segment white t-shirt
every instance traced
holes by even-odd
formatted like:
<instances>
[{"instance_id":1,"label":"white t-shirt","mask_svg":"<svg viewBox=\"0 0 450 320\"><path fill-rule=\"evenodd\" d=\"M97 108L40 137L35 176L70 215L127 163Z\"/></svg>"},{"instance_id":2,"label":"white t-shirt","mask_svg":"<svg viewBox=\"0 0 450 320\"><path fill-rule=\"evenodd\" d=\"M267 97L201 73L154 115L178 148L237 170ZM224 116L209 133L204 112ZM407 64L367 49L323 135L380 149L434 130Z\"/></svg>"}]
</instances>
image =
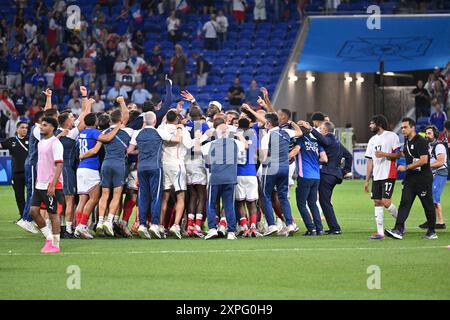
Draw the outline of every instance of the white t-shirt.
<instances>
[{"instance_id":1,"label":"white t-shirt","mask_svg":"<svg viewBox=\"0 0 450 320\"><path fill-rule=\"evenodd\" d=\"M162 162L164 166L185 166L185 159L188 152L194 145L194 141L191 139L189 131L184 127L182 131L183 135L181 142L175 145L171 145L168 143L163 144ZM158 133L160 129L171 135L172 137L176 135L178 130L176 126L172 124L161 124L158 128Z\"/></svg>"},{"instance_id":2,"label":"white t-shirt","mask_svg":"<svg viewBox=\"0 0 450 320\"><path fill-rule=\"evenodd\" d=\"M436 158L439 154L444 154L444 164L446 164L447 162L447 151L445 147L442 143L438 143L436 146L435 151ZM430 164L432 164L436 162L437 160L433 155L432 150L433 148L430 144L429 148L430 160ZM433 171L441 170L442 169L446 169L446 166L444 165L443 166L433 169Z\"/></svg>"},{"instance_id":3,"label":"white t-shirt","mask_svg":"<svg viewBox=\"0 0 450 320\"><path fill-rule=\"evenodd\" d=\"M37 26L34 24L33 23L30 27L27 23L24 27L25 34L27 39L27 42L31 42L32 39L34 41L32 41L34 44L37 43L36 34L37 30Z\"/></svg>"},{"instance_id":4,"label":"white t-shirt","mask_svg":"<svg viewBox=\"0 0 450 320\"><path fill-rule=\"evenodd\" d=\"M69 58L71 57L67 57L64 61L63 63L67 72L69 76L73 77L75 74L75 69L78 62L78 59L75 57Z\"/></svg>"},{"instance_id":5,"label":"white t-shirt","mask_svg":"<svg viewBox=\"0 0 450 320\"><path fill-rule=\"evenodd\" d=\"M365 157L373 160L373 181L376 181L388 179L396 179L397 177L396 161L389 160L385 157L379 158L375 157L375 151L381 151L387 153L393 153L399 150L401 146L398 135L393 132L389 131L385 131L381 134L377 134L370 139L366 150Z\"/></svg>"},{"instance_id":6,"label":"white t-shirt","mask_svg":"<svg viewBox=\"0 0 450 320\"><path fill-rule=\"evenodd\" d=\"M205 32L205 38L217 38L217 31L218 27L217 23L212 21L209 21L205 23L203 27L203 31Z\"/></svg>"},{"instance_id":7,"label":"white t-shirt","mask_svg":"<svg viewBox=\"0 0 450 320\"><path fill-rule=\"evenodd\" d=\"M218 31L221 32L227 32L228 25L228 20L226 16L218 16L216 19L216 21L218 25Z\"/></svg>"},{"instance_id":8,"label":"white t-shirt","mask_svg":"<svg viewBox=\"0 0 450 320\"><path fill-rule=\"evenodd\" d=\"M105 105L103 101L101 100L97 101L99 102L94 102L91 106L91 112L95 112L95 113L99 112L103 112L105 109Z\"/></svg>"},{"instance_id":9,"label":"white t-shirt","mask_svg":"<svg viewBox=\"0 0 450 320\"><path fill-rule=\"evenodd\" d=\"M241 0L233 0L233 11L245 11L245 8L243 3L242 2L246 3L245 1Z\"/></svg>"},{"instance_id":10,"label":"white t-shirt","mask_svg":"<svg viewBox=\"0 0 450 320\"><path fill-rule=\"evenodd\" d=\"M169 32L173 31L178 30L180 24L180 20L178 19L171 19L169 16L166 21L168 28L168 32Z\"/></svg>"}]
</instances>

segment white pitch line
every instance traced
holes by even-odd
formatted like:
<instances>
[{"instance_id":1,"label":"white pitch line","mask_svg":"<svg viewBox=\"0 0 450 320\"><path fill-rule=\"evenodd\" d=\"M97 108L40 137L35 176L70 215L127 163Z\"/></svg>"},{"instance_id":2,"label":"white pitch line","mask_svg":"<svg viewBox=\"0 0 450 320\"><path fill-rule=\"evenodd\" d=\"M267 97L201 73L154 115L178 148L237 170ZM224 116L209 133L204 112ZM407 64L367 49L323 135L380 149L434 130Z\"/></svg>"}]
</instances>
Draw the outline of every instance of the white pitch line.
<instances>
[{"instance_id":1,"label":"white pitch line","mask_svg":"<svg viewBox=\"0 0 450 320\"><path fill-rule=\"evenodd\" d=\"M440 249L446 249L446 246L425 246L423 247L398 247L380 248L358 247L327 248L289 248L255 249L235 249L213 250L165 250L143 251L108 252L100 252L96 251L86 252L62 252L56 255L108 255L144 254L171 254L178 253L182 254L215 253L234 253L269 252L291 252L314 251L336 251L355 250L364 251L369 250L373 251L384 250L392 251L399 250L417 250ZM13 252L11 253L0 253L0 256L45 256L44 254L36 253L20 253Z\"/></svg>"}]
</instances>

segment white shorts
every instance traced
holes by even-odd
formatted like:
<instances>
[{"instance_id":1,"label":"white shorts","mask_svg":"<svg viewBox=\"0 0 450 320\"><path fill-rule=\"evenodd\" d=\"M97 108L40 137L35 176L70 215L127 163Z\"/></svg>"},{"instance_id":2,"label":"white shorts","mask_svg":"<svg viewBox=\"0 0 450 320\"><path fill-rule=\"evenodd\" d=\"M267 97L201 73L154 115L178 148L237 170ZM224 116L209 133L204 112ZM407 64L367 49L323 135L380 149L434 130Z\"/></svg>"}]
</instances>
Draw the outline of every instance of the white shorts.
<instances>
[{"instance_id":1,"label":"white shorts","mask_svg":"<svg viewBox=\"0 0 450 320\"><path fill-rule=\"evenodd\" d=\"M295 161L289 165L289 180L288 185L289 187L293 186L295 182L294 181L294 177L293 179L295 172L296 167L296 163Z\"/></svg>"},{"instance_id":2,"label":"white shorts","mask_svg":"<svg viewBox=\"0 0 450 320\"><path fill-rule=\"evenodd\" d=\"M78 194L88 194L95 186L99 185L101 180L100 177L99 171L86 168L79 168L76 173L77 175L77 190Z\"/></svg>"},{"instance_id":3,"label":"white shorts","mask_svg":"<svg viewBox=\"0 0 450 320\"><path fill-rule=\"evenodd\" d=\"M163 166L164 178L164 190L170 190L173 186L176 192L182 190L187 190L186 175L186 170L184 166Z\"/></svg>"},{"instance_id":4,"label":"white shorts","mask_svg":"<svg viewBox=\"0 0 450 320\"><path fill-rule=\"evenodd\" d=\"M127 178L127 188L130 189L138 191L137 178L137 170L132 170L134 171L130 171Z\"/></svg>"},{"instance_id":5,"label":"white shorts","mask_svg":"<svg viewBox=\"0 0 450 320\"><path fill-rule=\"evenodd\" d=\"M207 185L207 177L206 170L203 164L189 163L191 164L186 164L186 168L187 182L188 185Z\"/></svg>"},{"instance_id":6,"label":"white shorts","mask_svg":"<svg viewBox=\"0 0 450 320\"><path fill-rule=\"evenodd\" d=\"M237 179L237 184L235 190L235 199L238 201L253 201L258 200L258 180L256 176L238 176Z\"/></svg>"}]
</instances>

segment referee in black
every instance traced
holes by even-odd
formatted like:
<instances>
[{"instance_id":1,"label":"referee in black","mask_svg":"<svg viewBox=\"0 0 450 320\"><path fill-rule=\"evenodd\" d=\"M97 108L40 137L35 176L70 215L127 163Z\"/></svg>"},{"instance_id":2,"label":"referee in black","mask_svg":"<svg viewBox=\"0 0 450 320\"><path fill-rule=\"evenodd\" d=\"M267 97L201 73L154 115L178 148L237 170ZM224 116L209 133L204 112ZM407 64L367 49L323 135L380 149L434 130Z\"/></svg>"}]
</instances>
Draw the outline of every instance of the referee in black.
<instances>
[{"instance_id":1,"label":"referee in black","mask_svg":"<svg viewBox=\"0 0 450 320\"><path fill-rule=\"evenodd\" d=\"M416 125L414 120L410 118L403 118L401 127L405 140L403 151L396 156L393 154L393 158L397 158L403 155L406 160L406 165L397 167L399 171L406 171L406 176L403 182L403 186L401 201L398 210L398 215L396 221L395 228L391 230L386 230L386 235L396 239L402 240L405 232L405 224L416 196L418 196L424 209L427 221L428 230L424 238L430 240L437 239L437 235L435 231L436 216L432 194L433 175L430 166L430 157L428 151L428 145L425 139L416 133Z\"/></svg>"},{"instance_id":2,"label":"referee in black","mask_svg":"<svg viewBox=\"0 0 450 320\"><path fill-rule=\"evenodd\" d=\"M19 121L16 126L16 135L7 139L0 144L0 149L8 149L12 159L12 182L16 201L20 216L20 220L22 217L25 204L25 173L24 166L25 160L28 154L28 140L27 136L28 130L28 123L23 121Z\"/></svg>"}]
</instances>

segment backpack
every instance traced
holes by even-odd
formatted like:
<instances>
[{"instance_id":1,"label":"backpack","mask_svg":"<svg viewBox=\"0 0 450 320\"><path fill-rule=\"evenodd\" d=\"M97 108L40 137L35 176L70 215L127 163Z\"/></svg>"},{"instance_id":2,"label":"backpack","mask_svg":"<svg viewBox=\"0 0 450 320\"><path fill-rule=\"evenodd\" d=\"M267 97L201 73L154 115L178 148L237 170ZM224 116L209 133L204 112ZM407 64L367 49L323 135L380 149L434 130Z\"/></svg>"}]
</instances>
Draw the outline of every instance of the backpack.
<instances>
[{"instance_id":1,"label":"backpack","mask_svg":"<svg viewBox=\"0 0 450 320\"><path fill-rule=\"evenodd\" d=\"M445 167L447 171L447 175L450 167L450 162L449 155L450 157L450 152L449 147L447 142L442 141L433 144L431 152L431 156L437 159L436 150L437 145L441 144L445 147L447 155L447 160L444 164Z\"/></svg>"}]
</instances>

